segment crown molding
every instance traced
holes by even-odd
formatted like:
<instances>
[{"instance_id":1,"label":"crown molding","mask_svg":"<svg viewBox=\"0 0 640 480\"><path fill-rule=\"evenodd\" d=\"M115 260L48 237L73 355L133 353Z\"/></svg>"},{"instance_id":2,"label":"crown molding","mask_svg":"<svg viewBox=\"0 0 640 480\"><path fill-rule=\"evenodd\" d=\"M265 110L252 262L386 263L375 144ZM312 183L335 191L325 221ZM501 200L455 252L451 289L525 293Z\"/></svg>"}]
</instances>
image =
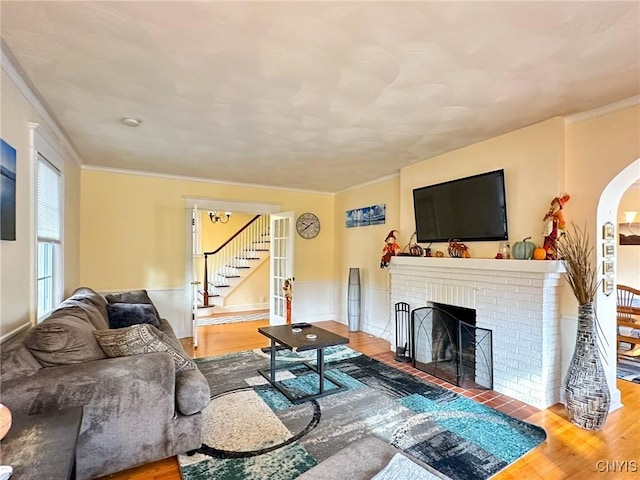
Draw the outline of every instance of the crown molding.
<instances>
[{"instance_id":1,"label":"crown molding","mask_svg":"<svg viewBox=\"0 0 640 480\"><path fill-rule=\"evenodd\" d=\"M400 172L397 172L392 174L381 177L377 179L366 182L350 187L346 188L335 193L336 194L342 194L348 192L352 190L359 189L368 186L380 183L400 176Z\"/></svg>"},{"instance_id":2,"label":"crown molding","mask_svg":"<svg viewBox=\"0 0 640 480\"><path fill-rule=\"evenodd\" d=\"M566 116L564 119L566 124L573 124L600 117L622 110L636 106L640 104L640 95L635 96L624 99L608 104L586 111Z\"/></svg>"}]
</instances>

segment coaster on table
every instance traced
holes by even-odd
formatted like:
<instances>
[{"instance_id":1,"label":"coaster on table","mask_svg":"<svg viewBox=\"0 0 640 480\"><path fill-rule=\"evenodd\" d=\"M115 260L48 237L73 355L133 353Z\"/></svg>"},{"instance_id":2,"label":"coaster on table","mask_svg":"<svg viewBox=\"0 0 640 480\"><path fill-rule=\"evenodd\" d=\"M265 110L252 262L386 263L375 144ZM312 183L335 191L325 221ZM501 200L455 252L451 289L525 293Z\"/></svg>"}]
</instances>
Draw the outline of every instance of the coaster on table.
<instances>
[{"instance_id":1,"label":"coaster on table","mask_svg":"<svg viewBox=\"0 0 640 480\"><path fill-rule=\"evenodd\" d=\"M306 337L307 339L312 340L317 338L317 335L315 334L307 334Z\"/></svg>"},{"instance_id":2,"label":"coaster on table","mask_svg":"<svg viewBox=\"0 0 640 480\"><path fill-rule=\"evenodd\" d=\"M300 328L292 328L292 333L299 333L303 330Z\"/></svg>"}]
</instances>

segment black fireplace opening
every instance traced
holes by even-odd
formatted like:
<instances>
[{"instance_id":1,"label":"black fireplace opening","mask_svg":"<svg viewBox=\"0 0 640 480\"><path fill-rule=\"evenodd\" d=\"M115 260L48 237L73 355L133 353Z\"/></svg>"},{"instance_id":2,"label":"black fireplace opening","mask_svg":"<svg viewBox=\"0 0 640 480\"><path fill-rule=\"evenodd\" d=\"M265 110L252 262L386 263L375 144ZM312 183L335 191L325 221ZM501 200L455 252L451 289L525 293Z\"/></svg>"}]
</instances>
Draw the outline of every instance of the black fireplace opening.
<instances>
[{"instance_id":1,"label":"black fireplace opening","mask_svg":"<svg viewBox=\"0 0 640 480\"><path fill-rule=\"evenodd\" d=\"M413 310L411 319L412 325L412 359L414 367L458 386L468 388L493 388L492 345L491 330L476 327L476 310L453 305L437 303L431 303L427 306Z\"/></svg>"}]
</instances>

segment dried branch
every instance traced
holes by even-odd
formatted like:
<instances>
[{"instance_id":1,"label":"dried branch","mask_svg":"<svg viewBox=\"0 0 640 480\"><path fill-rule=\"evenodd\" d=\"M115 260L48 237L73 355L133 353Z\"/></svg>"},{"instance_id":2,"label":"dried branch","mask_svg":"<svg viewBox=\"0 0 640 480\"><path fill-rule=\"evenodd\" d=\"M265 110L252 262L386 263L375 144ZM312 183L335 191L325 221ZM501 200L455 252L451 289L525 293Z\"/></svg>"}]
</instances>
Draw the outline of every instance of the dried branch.
<instances>
[{"instance_id":1,"label":"dried branch","mask_svg":"<svg viewBox=\"0 0 640 480\"><path fill-rule=\"evenodd\" d=\"M571 222L570 227L558 240L557 245L557 251L566 271L566 278L579 304L589 303L595 300L596 295L599 282L597 279L597 270L594 266L593 261L593 247L590 243L589 236L585 228L581 229Z\"/></svg>"}]
</instances>

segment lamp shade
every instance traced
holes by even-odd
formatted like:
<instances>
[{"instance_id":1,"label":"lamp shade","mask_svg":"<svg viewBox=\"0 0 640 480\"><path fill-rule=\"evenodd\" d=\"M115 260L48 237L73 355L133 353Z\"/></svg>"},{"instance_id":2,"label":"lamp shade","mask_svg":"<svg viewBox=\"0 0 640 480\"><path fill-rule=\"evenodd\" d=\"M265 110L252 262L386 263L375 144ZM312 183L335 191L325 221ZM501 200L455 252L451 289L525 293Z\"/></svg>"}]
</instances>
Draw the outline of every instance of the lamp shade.
<instances>
[{"instance_id":1,"label":"lamp shade","mask_svg":"<svg viewBox=\"0 0 640 480\"><path fill-rule=\"evenodd\" d=\"M638 213L637 211L625 211L624 214L626 223L632 223L635 219Z\"/></svg>"},{"instance_id":2,"label":"lamp shade","mask_svg":"<svg viewBox=\"0 0 640 480\"><path fill-rule=\"evenodd\" d=\"M12 422L12 417L11 413L7 407L0 403L0 439L4 438L8 432L11 426Z\"/></svg>"}]
</instances>

